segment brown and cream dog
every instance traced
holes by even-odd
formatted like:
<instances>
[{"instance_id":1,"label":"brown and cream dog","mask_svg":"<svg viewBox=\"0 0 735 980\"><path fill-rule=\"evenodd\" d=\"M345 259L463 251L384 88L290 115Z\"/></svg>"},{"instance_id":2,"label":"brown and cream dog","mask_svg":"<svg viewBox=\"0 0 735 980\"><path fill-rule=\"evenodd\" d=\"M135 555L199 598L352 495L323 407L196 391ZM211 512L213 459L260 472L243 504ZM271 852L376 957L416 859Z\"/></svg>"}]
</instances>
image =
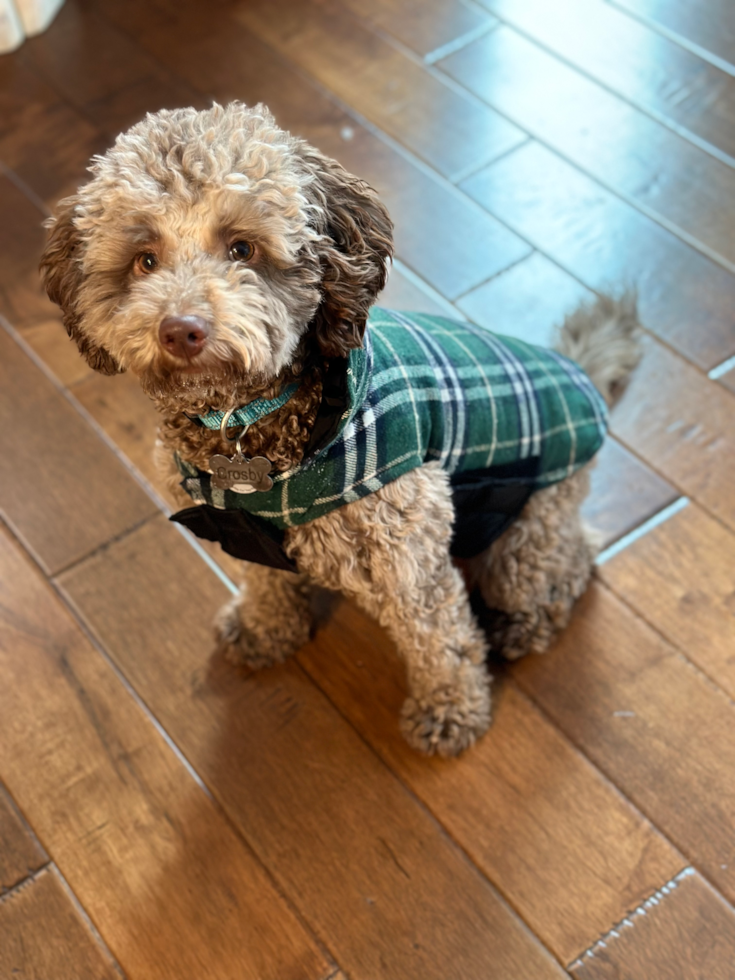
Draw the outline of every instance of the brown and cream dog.
<instances>
[{"instance_id":1,"label":"brown and cream dog","mask_svg":"<svg viewBox=\"0 0 735 980\"><path fill-rule=\"evenodd\" d=\"M369 308L384 285L392 248L392 223L373 189L302 141L279 129L267 109L234 104L201 112L185 109L153 114L121 136L106 155L93 160L91 181L59 205L40 268L49 296L62 307L66 328L92 367L106 374L132 370L162 413L158 440L176 492L187 503L171 465L172 454L205 471L211 455L230 451L218 432L193 423L192 417L274 396L291 381L301 381L294 398L249 428L241 444L248 456L264 455L280 473L300 464L322 401L326 365L361 345ZM299 572L245 565L243 592L218 615L218 636L230 656L258 668L280 662L307 641L311 627L310 590L316 585L344 592L387 628L406 663L410 693L403 710L402 729L410 744L429 752L456 754L482 734L490 722L489 680L485 664L487 643L471 612L465 583L448 553L454 514L447 474L432 462L408 473L362 499L286 532L285 549ZM492 644L510 657L544 651L588 582L595 551L579 519L579 506L588 489L586 469L535 494L511 528L471 564L470 574L495 616ZM637 361L635 304L602 299L594 308L580 311L566 322L559 349L582 364L608 401Z\"/></svg>"}]
</instances>

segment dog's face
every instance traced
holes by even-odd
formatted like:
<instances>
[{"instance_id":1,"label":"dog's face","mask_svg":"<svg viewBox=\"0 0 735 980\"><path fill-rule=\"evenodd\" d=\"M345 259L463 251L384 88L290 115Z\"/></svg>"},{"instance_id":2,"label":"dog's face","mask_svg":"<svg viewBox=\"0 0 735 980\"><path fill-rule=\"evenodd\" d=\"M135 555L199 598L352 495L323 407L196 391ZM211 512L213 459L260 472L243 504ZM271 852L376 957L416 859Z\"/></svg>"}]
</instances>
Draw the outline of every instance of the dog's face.
<instances>
[{"instance_id":1,"label":"dog's face","mask_svg":"<svg viewBox=\"0 0 735 980\"><path fill-rule=\"evenodd\" d=\"M310 329L324 356L343 356L362 341L368 309L385 282L386 264L392 253L391 220L373 190L304 143L279 129L264 106L249 109L237 103L200 112L190 109L159 112L120 136L110 151L92 163L92 181L58 206L40 268L49 297L63 308L65 326L93 368L109 374L131 369L151 392L175 394L213 386L220 391L247 378L261 382L276 376L290 361L304 333Z\"/></svg>"}]
</instances>

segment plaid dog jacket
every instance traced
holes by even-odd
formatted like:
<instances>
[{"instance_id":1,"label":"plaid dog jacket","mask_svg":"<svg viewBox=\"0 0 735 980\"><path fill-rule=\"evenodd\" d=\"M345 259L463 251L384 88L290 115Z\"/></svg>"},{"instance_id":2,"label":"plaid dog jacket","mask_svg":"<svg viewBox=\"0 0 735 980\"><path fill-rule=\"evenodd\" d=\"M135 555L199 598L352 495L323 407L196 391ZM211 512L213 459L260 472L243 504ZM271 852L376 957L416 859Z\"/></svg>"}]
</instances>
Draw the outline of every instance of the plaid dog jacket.
<instances>
[{"instance_id":1,"label":"plaid dog jacket","mask_svg":"<svg viewBox=\"0 0 735 980\"><path fill-rule=\"evenodd\" d=\"M203 537L220 541L225 551L247 560L294 569L281 546L285 529L313 520L377 490L426 462L437 461L450 475L456 514L452 551L457 558L477 555L506 529L535 490L567 478L592 458L603 442L608 414L603 399L581 369L562 355L464 323L425 314L409 314L373 308L363 348L351 352L348 359L334 362L325 380L322 409L301 465L273 477L272 490L247 494L213 488L209 476L177 458L184 488L199 505L171 517Z\"/></svg>"}]
</instances>

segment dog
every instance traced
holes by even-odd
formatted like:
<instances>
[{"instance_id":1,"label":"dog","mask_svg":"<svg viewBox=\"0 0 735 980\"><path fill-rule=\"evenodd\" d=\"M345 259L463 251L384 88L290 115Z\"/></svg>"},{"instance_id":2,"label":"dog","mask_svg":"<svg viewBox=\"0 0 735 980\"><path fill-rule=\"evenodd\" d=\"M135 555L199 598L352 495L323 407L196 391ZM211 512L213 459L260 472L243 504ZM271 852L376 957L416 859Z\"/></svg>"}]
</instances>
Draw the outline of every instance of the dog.
<instances>
[{"instance_id":1,"label":"dog","mask_svg":"<svg viewBox=\"0 0 735 980\"><path fill-rule=\"evenodd\" d=\"M401 714L401 731L412 746L427 753L456 756L486 731L491 719L488 643L508 658L546 650L588 583L597 549L578 512L589 485L589 463L604 434L606 408L623 388L638 359L635 299L602 297L566 318L553 353L452 321L371 309L386 280L393 249L391 219L373 188L309 145L279 128L265 106L232 105L151 113L91 163L91 181L57 206L40 269L48 296L62 308L66 329L90 365L103 374L132 370L161 413L157 451L172 491L185 508L173 518L257 564L245 564L243 590L217 615L217 640L229 658L257 669L279 663L308 641L313 625L311 596L317 586L347 594L387 629L405 663L409 692ZM579 408L584 418L548 428L565 434L564 459L543 475L539 462L552 438L537 417L543 406L535 386L568 416ZM499 440L501 389L511 399L514 437ZM490 620L489 635L480 629L468 601L470 589L480 595ZM433 445L418 445L433 425ZM455 364L450 353L462 349L462 365ZM581 431L592 433L583 453Z\"/></svg>"}]
</instances>

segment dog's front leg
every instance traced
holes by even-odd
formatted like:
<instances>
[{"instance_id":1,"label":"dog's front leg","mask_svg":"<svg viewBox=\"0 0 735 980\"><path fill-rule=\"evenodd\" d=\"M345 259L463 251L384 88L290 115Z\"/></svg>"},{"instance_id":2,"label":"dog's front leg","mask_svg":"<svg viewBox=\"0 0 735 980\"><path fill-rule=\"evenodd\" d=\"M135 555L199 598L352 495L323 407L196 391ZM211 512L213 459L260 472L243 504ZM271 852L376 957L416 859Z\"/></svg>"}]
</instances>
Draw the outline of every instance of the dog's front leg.
<instances>
[{"instance_id":1,"label":"dog's front leg","mask_svg":"<svg viewBox=\"0 0 735 980\"><path fill-rule=\"evenodd\" d=\"M346 505L307 525L291 530L287 550L313 581L348 595L387 629L406 663L409 695L403 707L401 728L410 745L429 753L454 756L469 746L487 729L490 721L489 678L485 667L486 644L470 610L464 582L452 564L449 552L453 512L448 476L433 463L410 472L359 501Z\"/></svg>"},{"instance_id":2,"label":"dog's front leg","mask_svg":"<svg viewBox=\"0 0 735 980\"><path fill-rule=\"evenodd\" d=\"M219 648L231 662L257 669L279 663L302 647L309 639L312 623L312 615L310 603L311 587L305 575L248 563L244 563L244 579L240 593L232 598L219 612L215 621L215 628Z\"/></svg>"}]
</instances>

